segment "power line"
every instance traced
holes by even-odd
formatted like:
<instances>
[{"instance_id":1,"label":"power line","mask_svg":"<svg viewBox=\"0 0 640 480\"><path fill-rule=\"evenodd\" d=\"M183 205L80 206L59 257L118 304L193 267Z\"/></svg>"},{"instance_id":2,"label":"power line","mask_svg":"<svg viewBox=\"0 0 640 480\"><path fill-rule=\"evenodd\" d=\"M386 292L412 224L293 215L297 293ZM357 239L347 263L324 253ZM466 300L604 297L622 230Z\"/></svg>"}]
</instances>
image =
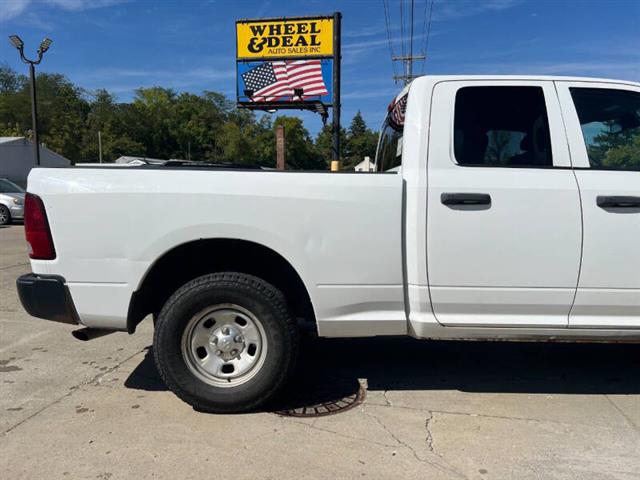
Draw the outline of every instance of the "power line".
<instances>
[{"instance_id":1,"label":"power line","mask_svg":"<svg viewBox=\"0 0 640 480\"><path fill-rule=\"evenodd\" d=\"M405 57L405 47L404 49L405 35L404 23L403 5L404 1L400 0L399 4L400 8L400 47L401 55Z\"/></svg>"},{"instance_id":2,"label":"power line","mask_svg":"<svg viewBox=\"0 0 640 480\"><path fill-rule=\"evenodd\" d=\"M390 17L388 4L388 0L383 0L383 4L385 20L388 42L389 49L391 60L393 76L395 79L396 75L396 71L395 62L393 61L394 55L395 57L393 47L391 35Z\"/></svg>"},{"instance_id":3,"label":"power line","mask_svg":"<svg viewBox=\"0 0 640 480\"><path fill-rule=\"evenodd\" d=\"M414 24L414 0L411 0L410 21L410 28L409 51L409 59L407 63L407 75L411 79L413 70L413 46Z\"/></svg>"},{"instance_id":4,"label":"power line","mask_svg":"<svg viewBox=\"0 0 640 480\"><path fill-rule=\"evenodd\" d=\"M422 23L420 36L419 38L424 40L426 33L427 17L428 17L427 13L429 4L429 0L425 0L424 5L422 17ZM424 61L423 59L421 66L421 72L424 72ZM423 55L424 53L423 49L422 47L420 51ZM422 46L424 42L422 40L421 42L421 46Z\"/></svg>"},{"instance_id":5,"label":"power line","mask_svg":"<svg viewBox=\"0 0 640 480\"><path fill-rule=\"evenodd\" d=\"M433 9L434 4L436 0L431 0L429 12L428 24L427 29L426 36L424 42L424 47L422 52L425 57L425 60L423 60L423 67L422 71L425 72L425 68L426 58L428 51L430 36L432 19ZM425 4L425 14L426 12L426 2Z\"/></svg>"}]
</instances>

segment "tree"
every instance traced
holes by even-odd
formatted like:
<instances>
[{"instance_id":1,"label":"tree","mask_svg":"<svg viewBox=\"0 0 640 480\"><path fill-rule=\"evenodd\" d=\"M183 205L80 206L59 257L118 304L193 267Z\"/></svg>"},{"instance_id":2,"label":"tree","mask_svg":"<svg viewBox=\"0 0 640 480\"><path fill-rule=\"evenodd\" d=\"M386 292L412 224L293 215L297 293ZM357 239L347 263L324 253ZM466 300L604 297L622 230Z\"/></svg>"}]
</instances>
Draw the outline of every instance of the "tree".
<instances>
[{"instance_id":1,"label":"tree","mask_svg":"<svg viewBox=\"0 0 640 480\"><path fill-rule=\"evenodd\" d=\"M333 141L332 126L330 125L325 125L320 131L316 137L315 142L316 149L321 158L323 159L327 166L330 166L332 158ZM344 128L341 128L340 133L340 141L342 157L344 160L344 152L347 141L347 133Z\"/></svg>"},{"instance_id":2,"label":"tree","mask_svg":"<svg viewBox=\"0 0 640 480\"><path fill-rule=\"evenodd\" d=\"M369 156L373 160L375 156L378 139L378 134L368 128L359 110L352 120L346 136L343 159L343 169L351 169L363 160L365 156Z\"/></svg>"},{"instance_id":3,"label":"tree","mask_svg":"<svg viewBox=\"0 0 640 480\"><path fill-rule=\"evenodd\" d=\"M206 91L201 94L181 93L159 86L137 89L132 102L119 102L115 95L103 89L90 92L79 87L62 75L42 73L36 78L39 95L39 130L41 141L53 150L75 162L97 162L99 157L98 146L98 131L102 139L103 162L111 162L123 155L143 156L164 159L190 159L194 161L219 162L275 167L275 127L285 125L287 167L293 169L326 169L331 158L331 130L327 126L320 132L314 142L301 120L295 117L281 116L274 120L268 115L256 115L252 111L236 108L235 104L220 92ZM29 136L31 127L31 109L28 79L8 67L0 65L0 136ZM354 119L348 133L341 129L341 138L344 154L359 161L364 154L372 155L375 149L370 142L372 134L359 113Z\"/></svg>"},{"instance_id":4,"label":"tree","mask_svg":"<svg viewBox=\"0 0 640 480\"><path fill-rule=\"evenodd\" d=\"M591 164L595 167L604 167L618 169L637 169L640 159L640 127L622 129L615 122L605 122L604 127L600 133L594 137L592 142L588 146L588 153Z\"/></svg>"}]
</instances>

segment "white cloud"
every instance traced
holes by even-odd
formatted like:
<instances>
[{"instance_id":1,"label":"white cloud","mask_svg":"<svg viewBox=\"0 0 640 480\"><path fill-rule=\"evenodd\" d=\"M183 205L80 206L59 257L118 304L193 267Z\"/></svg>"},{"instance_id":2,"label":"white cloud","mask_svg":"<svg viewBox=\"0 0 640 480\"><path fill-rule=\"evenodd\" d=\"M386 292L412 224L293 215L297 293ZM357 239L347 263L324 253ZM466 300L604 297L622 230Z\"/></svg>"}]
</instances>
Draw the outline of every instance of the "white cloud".
<instances>
[{"instance_id":1,"label":"white cloud","mask_svg":"<svg viewBox=\"0 0 640 480\"><path fill-rule=\"evenodd\" d=\"M0 21L6 21L17 17L24 13L28 6L35 4L43 4L69 11L79 11L106 7L125 2L129 0L43 0L39 1L29 0L5 0L6 3L0 11Z\"/></svg>"},{"instance_id":2,"label":"white cloud","mask_svg":"<svg viewBox=\"0 0 640 480\"><path fill-rule=\"evenodd\" d=\"M436 2L433 9L433 18L435 21L442 20L447 20L476 15L487 12L495 12L510 9L522 3L522 0L489 0L481 2L476 0L455 0L457 1Z\"/></svg>"},{"instance_id":3,"label":"white cloud","mask_svg":"<svg viewBox=\"0 0 640 480\"><path fill-rule=\"evenodd\" d=\"M343 100L366 99L382 98L386 98L390 100L396 96L400 91L403 87L386 87L388 88L374 89L364 89L348 93L341 96Z\"/></svg>"},{"instance_id":4,"label":"white cloud","mask_svg":"<svg viewBox=\"0 0 640 480\"><path fill-rule=\"evenodd\" d=\"M232 84L236 74L235 69L197 68L184 70L152 69L103 68L89 71L70 72L68 76L76 83L89 90L104 88L112 93L121 94L129 94L138 88L156 86L160 85L167 88L184 89L206 85L210 85L212 90L223 90Z\"/></svg>"},{"instance_id":5,"label":"white cloud","mask_svg":"<svg viewBox=\"0 0 640 480\"><path fill-rule=\"evenodd\" d=\"M521 63L515 62L493 63L482 63L460 64L460 70L464 72L478 74L542 75L594 76L604 78L617 78L629 80L640 80L640 68L637 64L625 61L605 61L593 60L591 61L559 62L554 63L540 62L533 62Z\"/></svg>"},{"instance_id":6,"label":"white cloud","mask_svg":"<svg viewBox=\"0 0 640 480\"><path fill-rule=\"evenodd\" d=\"M30 0L8 0L0 11L0 21L8 20L17 16L21 14L26 8L30 2Z\"/></svg>"}]
</instances>

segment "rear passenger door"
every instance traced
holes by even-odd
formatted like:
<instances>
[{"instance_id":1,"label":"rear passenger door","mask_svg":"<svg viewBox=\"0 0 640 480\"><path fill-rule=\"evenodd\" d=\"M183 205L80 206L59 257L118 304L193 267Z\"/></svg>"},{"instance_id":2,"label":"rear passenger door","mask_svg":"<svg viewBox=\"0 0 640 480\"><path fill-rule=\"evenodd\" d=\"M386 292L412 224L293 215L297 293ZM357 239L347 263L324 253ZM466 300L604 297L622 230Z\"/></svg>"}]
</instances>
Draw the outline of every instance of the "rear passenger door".
<instances>
[{"instance_id":1,"label":"rear passenger door","mask_svg":"<svg viewBox=\"0 0 640 480\"><path fill-rule=\"evenodd\" d=\"M578 280L582 232L578 188L571 164L558 101L553 82L517 81L448 81L437 84L433 94L428 158L427 233L427 268L430 294L435 317L443 325L462 326L566 327Z\"/></svg>"},{"instance_id":2,"label":"rear passenger door","mask_svg":"<svg viewBox=\"0 0 640 480\"><path fill-rule=\"evenodd\" d=\"M582 82L556 82L566 125L571 153L580 190L584 223L584 239L582 265L575 302L570 315L570 327L581 328L587 327L598 328L640 327L640 88L608 83Z\"/></svg>"}]
</instances>

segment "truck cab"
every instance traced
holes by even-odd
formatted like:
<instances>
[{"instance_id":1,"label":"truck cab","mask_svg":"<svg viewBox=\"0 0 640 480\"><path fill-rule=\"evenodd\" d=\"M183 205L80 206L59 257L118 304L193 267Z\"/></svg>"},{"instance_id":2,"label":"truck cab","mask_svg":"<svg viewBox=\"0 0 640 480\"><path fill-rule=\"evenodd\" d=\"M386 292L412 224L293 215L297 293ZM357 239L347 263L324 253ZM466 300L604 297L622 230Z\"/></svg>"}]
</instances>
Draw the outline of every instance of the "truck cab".
<instances>
[{"instance_id":1,"label":"truck cab","mask_svg":"<svg viewBox=\"0 0 640 480\"><path fill-rule=\"evenodd\" d=\"M547 77L425 77L415 80L408 91L406 119L396 152L402 152L402 174L406 187L406 266L410 329L419 337L439 336L434 330L450 332L445 336L534 336L573 337L611 334L605 330L640 328L640 257L634 253L635 239L640 232L640 188L640 89L638 84L601 80ZM395 149L384 145L384 129L378 163L391 164L384 153Z\"/></svg>"}]
</instances>

